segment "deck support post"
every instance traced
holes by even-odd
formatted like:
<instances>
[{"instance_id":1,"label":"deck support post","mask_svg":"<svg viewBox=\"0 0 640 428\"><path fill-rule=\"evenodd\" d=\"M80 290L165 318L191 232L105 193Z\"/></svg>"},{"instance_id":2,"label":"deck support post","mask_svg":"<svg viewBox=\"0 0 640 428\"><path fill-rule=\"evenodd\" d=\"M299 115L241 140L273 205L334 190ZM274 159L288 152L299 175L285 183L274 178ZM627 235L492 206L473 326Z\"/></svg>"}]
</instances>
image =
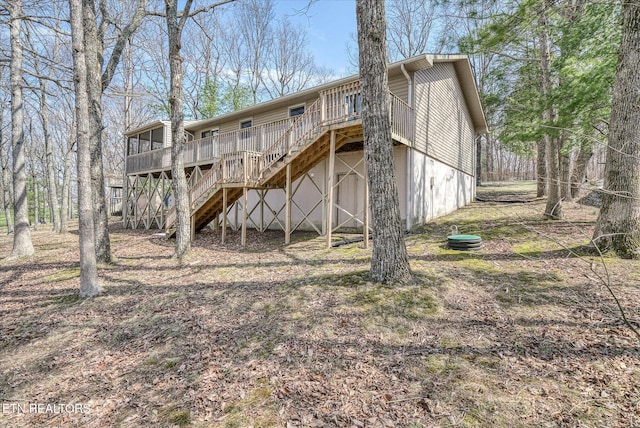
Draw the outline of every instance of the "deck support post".
<instances>
[{"instance_id":1,"label":"deck support post","mask_svg":"<svg viewBox=\"0 0 640 428\"><path fill-rule=\"evenodd\" d=\"M333 209L333 197L335 158L335 147L336 139L335 130L331 130L330 138L329 159L329 168L327 178L327 211L326 220L327 218L326 227L326 244L327 248L331 248L332 237Z\"/></svg>"},{"instance_id":2,"label":"deck support post","mask_svg":"<svg viewBox=\"0 0 640 428\"><path fill-rule=\"evenodd\" d=\"M327 206L326 205L328 195L327 190L327 185L328 167L328 163L326 159L323 161L324 175L322 194L323 201L322 206L322 235L326 234Z\"/></svg>"},{"instance_id":3,"label":"deck support post","mask_svg":"<svg viewBox=\"0 0 640 428\"><path fill-rule=\"evenodd\" d=\"M228 202L227 193L228 189L224 186L222 190L223 192L223 203L222 216L223 214L222 220L221 239L221 243L223 244L225 243L227 228L227 216L228 206L227 208Z\"/></svg>"},{"instance_id":4,"label":"deck support post","mask_svg":"<svg viewBox=\"0 0 640 428\"><path fill-rule=\"evenodd\" d=\"M368 174L366 158L366 155L363 150L363 165L364 187L364 196L363 217L364 221L363 230L363 248L368 250L369 246L369 195Z\"/></svg>"},{"instance_id":5,"label":"deck support post","mask_svg":"<svg viewBox=\"0 0 640 428\"><path fill-rule=\"evenodd\" d=\"M219 227L219 215L217 215L213 221L213 231L216 232L218 231Z\"/></svg>"},{"instance_id":6,"label":"deck support post","mask_svg":"<svg viewBox=\"0 0 640 428\"><path fill-rule=\"evenodd\" d=\"M195 217L196 216L192 215L190 217L190 229L191 241L193 242L195 239Z\"/></svg>"},{"instance_id":7,"label":"deck support post","mask_svg":"<svg viewBox=\"0 0 640 428\"><path fill-rule=\"evenodd\" d=\"M285 195L285 245L290 244L291 226L291 170L291 165L290 163L286 165L286 172Z\"/></svg>"},{"instance_id":8,"label":"deck support post","mask_svg":"<svg viewBox=\"0 0 640 428\"><path fill-rule=\"evenodd\" d=\"M260 193L260 226L261 232L265 232L264 213L264 208L266 193L266 189L265 191L264 189L259 191Z\"/></svg>"},{"instance_id":9,"label":"deck support post","mask_svg":"<svg viewBox=\"0 0 640 428\"><path fill-rule=\"evenodd\" d=\"M247 187L243 187L243 195L242 208L241 239L241 243L242 247L246 247L247 218L247 210L248 196L247 198L248 192Z\"/></svg>"}]
</instances>

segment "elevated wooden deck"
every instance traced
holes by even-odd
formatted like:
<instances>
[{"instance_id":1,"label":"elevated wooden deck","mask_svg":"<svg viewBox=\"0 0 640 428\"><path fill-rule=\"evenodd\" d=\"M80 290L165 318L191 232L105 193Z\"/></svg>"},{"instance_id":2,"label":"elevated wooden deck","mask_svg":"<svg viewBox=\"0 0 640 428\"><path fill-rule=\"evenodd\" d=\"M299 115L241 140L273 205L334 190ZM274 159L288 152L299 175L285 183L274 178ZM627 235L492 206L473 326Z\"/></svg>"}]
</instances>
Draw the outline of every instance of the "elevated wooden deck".
<instances>
[{"instance_id":1,"label":"elevated wooden deck","mask_svg":"<svg viewBox=\"0 0 640 428\"><path fill-rule=\"evenodd\" d=\"M236 132L196 140L188 144L185 153L185 163L187 167L199 166L204 172L198 179L191 182L189 193L191 208L192 230L199 231L221 214L226 212L229 206L247 195L247 189L289 188L291 183L308 172L313 167L347 144L362 141L363 137L360 115L360 90L358 81L324 92L303 114L297 117L260 126L248 134L254 137L241 139ZM163 174L170 178L170 157L166 148L152 152L131 156L127 160L127 171L129 175L144 173L149 174ZM413 109L391 93L392 132L393 140L410 146L413 139ZM166 213L165 226L167 237L175 235L176 207L171 207ZM223 238L224 234L226 217L223 216Z\"/></svg>"}]
</instances>

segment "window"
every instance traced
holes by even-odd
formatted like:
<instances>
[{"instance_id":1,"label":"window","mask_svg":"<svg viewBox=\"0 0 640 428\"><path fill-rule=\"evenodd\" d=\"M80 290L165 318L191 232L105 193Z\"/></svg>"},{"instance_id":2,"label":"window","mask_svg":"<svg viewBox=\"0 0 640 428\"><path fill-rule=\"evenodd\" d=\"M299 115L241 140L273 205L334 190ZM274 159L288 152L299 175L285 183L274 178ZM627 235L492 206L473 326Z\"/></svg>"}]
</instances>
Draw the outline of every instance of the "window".
<instances>
[{"instance_id":1,"label":"window","mask_svg":"<svg viewBox=\"0 0 640 428\"><path fill-rule=\"evenodd\" d=\"M138 153L138 140L137 135L133 135L135 136L130 136L128 139L128 155L133 155Z\"/></svg>"},{"instance_id":2,"label":"window","mask_svg":"<svg viewBox=\"0 0 640 428\"><path fill-rule=\"evenodd\" d=\"M155 150L160 149L163 147L163 128L161 127L162 128L157 128L152 130L151 135L151 150Z\"/></svg>"},{"instance_id":3,"label":"window","mask_svg":"<svg viewBox=\"0 0 640 428\"><path fill-rule=\"evenodd\" d=\"M300 106L289 108L289 117L295 117L304 114L305 108L304 104Z\"/></svg>"},{"instance_id":4,"label":"window","mask_svg":"<svg viewBox=\"0 0 640 428\"><path fill-rule=\"evenodd\" d=\"M143 133L139 134L139 153L141 153L146 152L150 150L151 132L152 131L150 131Z\"/></svg>"},{"instance_id":5,"label":"window","mask_svg":"<svg viewBox=\"0 0 640 428\"><path fill-rule=\"evenodd\" d=\"M212 136L217 135L219 134L219 130L217 127L216 129L206 130L201 132L201 138L209 137Z\"/></svg>"},{"instance_id":6,"label":"window","mask_svg":"<svg viewBox=\"0 0 640 428\"><path fill-rule=\"evenodd\" d=\"M353 94L345 97L345 103L347 107L346 116L360 115L361 110L362 99L361 94Z\"/></svg>"},{"instance_id":7,"label":"window","mask_svg":"<svg viewBox=\"0 0 640 428\"><path fill-rule=\"evenodd\" d=\"M243 139L247 139L251 138L252 134L252 130L251 129L252 125L252 121L250 118L249 120L245 120L240 122L240 138Z\"/></svg>"}]
</instances>

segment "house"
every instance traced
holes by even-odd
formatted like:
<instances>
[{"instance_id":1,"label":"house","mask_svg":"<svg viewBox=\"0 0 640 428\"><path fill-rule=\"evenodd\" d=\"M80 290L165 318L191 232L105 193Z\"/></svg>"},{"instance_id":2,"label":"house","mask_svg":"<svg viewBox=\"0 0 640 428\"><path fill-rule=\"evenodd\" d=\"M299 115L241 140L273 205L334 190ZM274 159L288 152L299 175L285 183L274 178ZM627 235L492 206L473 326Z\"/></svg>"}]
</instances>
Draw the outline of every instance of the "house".
<instances>
[{"instance_id":1,"label":"house","mask_svg":"<svg viewBox=\"0 0 640 428\"><path fill-rule=\"evenodd\" d=\"M184 151L184 161L189 184L193 232L208 226L220 229L223 242L227 229L242 230L242 243L246 243L246 228L252 227L262 231L278 227L285 232L285 243L294 230L311 230L326 236L329 243L333 231L346 228L358 231L369 229L368 193L363 156L363 138L360 114L361 101L359 78L355 75L217 117L184 123L189 138ZM469 60L466 55L421 55L388 65L395 167L401 214L407 230L455 210L471 202L475 194L476 154L475 138L488 130ZM128 132L126 136L126 171L123 218L125 228L164 228L169 236L173 236L176 216L171 193L171 135L169 122L158 121Z\"/></svg>"}]
</instances>

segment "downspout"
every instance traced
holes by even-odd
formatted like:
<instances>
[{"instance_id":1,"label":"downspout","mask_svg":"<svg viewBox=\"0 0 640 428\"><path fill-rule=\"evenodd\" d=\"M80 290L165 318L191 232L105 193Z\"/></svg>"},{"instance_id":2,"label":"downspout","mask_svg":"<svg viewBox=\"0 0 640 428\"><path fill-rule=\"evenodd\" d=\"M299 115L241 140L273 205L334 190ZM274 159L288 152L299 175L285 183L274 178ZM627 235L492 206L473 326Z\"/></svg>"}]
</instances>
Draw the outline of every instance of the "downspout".
<instances>
[{"instance_id":1,"label":"downspout","mask_svg":"<svg viewBox=\"0 0 640 428\"><path fill-rule=\"evenodd\" d=\"M406 168L406 210L405 214L406 218L406 230L407 232L411 230L411 215L410 215L412 208L411 197L413 194L412 190L413 164L413 150L411 146L407 147ZM413 108L413 82L405 67L404 62L400 68L408 83L408 105ZM413 131L414 135L411 143L414 144L415 134L415 122L413 125Z\"/></svg>"}]
</instances>

